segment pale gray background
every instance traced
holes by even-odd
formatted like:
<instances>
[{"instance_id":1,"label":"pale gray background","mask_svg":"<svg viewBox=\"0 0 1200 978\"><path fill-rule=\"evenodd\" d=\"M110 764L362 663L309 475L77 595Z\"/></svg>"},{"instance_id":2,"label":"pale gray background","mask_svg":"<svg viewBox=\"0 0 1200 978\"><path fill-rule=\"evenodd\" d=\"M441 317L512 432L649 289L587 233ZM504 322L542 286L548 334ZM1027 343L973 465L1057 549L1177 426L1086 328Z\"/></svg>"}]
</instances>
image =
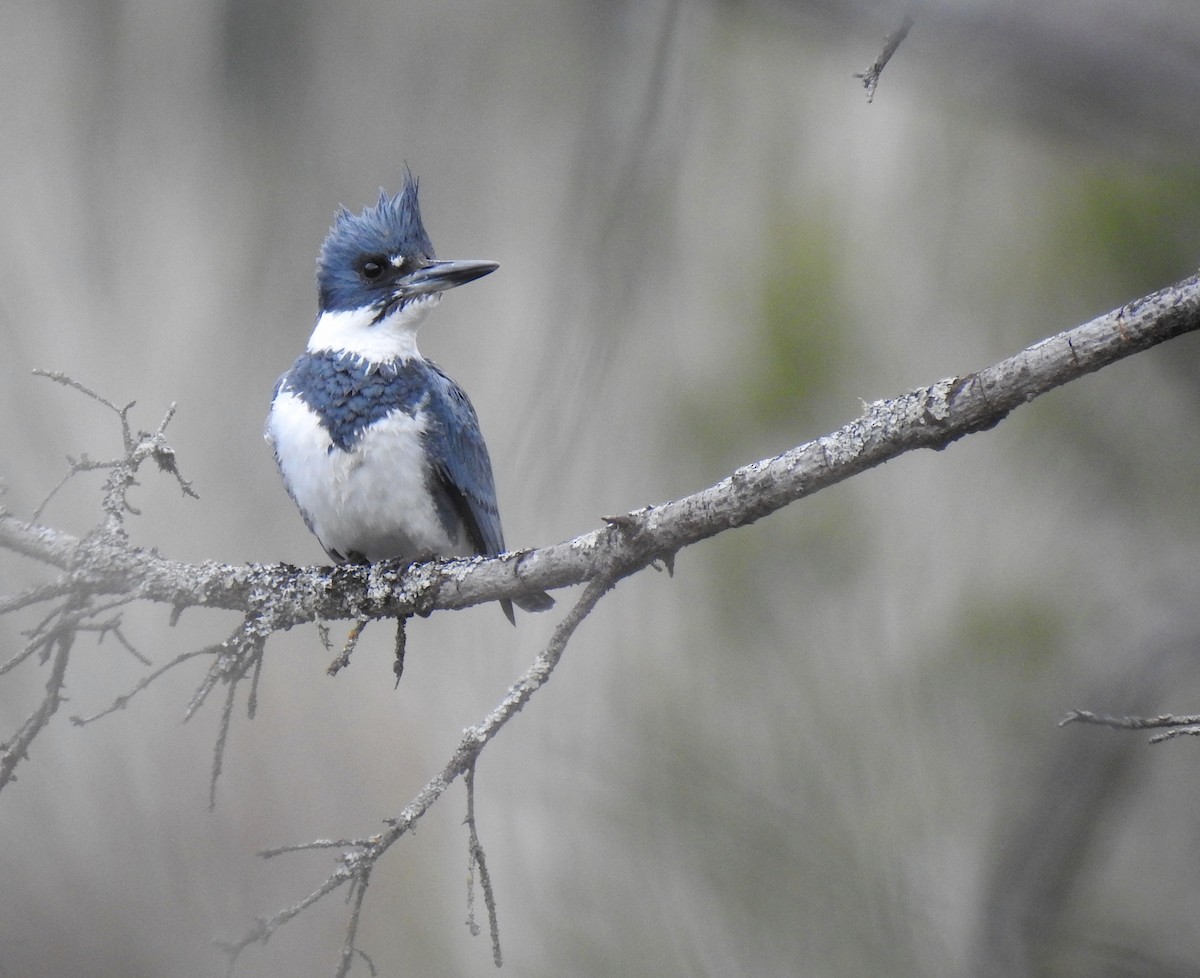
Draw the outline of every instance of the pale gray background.
<instances>
[{"instance_id":1,"label":"pale gray background","mask_svg":"<svg viewBox=\"0 0 1200 978\"><path fill-rule=\"evenodd\" d=\"M260 430L272 382L303 346L314 316L313 261L337 204L360 208L412 166L439 254L499 260L500 272L447 298L421 342L473 396L491 447L510 544L550 544L597 526L600 516L679 496L855 417L861 402L972 369L1191 272L1200 257L1200 16L1191 0L926 1L870 106L852 72L869 66L905 9L901 3L287 2L7 0L0 8L0 465L11 510L27 515L63 473L67 454L116 452L115 420L76 394L29 375L34 366L65 371L116 400L136 399L135 422L148 428L177 400L171 438L199 502L152 474L136 492L135 539L179 560L318 562L322 556L281 489ZM1200 709L1195 659L1198 439L1196 340L1187 337L1057 392L945 452L908 456L761 522L680 554L674 579L650 571L622 584L583 628L551 683L487 751L478 776L480 828L496 883L508 975L1155 975L1192 973L1200 948L1200 742L1147 748L1140 736L1054 726L1070 707L1150 712ZM216 709L178 723L202 667L183 669L119 713L80 731L65 716L99 710L143 673L113 642L76 649L67 706L0 799L0 977L217 975L222 964L211 944L309 891L334 864L322 854L259 863L255 849L317 837L368 834L405 804L540 647L557 616L521 617L515 630L491 607L414 623L403 687L391 690L389 626L371 628L351 668L333 681L313 628L271 641L256 721L234 723L216 813L205 810ZM375 874L360 937L385 975L492 975L490 948L463 927L466 853L459 786ZM345 912L338 897L245 956L241 975L331 973ZM127 634L156 661L227 635L232 618L152 609L128 614ZM46 520L81 533L97 518L97 478L79 480L48 508ZM29 665L0 682L0 738L12 734L45 680ZM5 555L0 586L21 587L43 572ZM6 658L33 619L0 623Z\"/></svg>"}]
</instances>

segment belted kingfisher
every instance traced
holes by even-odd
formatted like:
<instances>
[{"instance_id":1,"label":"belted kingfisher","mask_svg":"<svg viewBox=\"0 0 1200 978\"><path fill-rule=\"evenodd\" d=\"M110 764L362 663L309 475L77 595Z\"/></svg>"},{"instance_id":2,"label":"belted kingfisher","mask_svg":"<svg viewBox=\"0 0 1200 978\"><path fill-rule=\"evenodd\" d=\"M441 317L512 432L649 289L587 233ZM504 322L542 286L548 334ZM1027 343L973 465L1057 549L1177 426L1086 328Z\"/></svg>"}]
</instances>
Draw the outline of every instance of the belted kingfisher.
<instances>
[{"instance_id":1,"label":"belted kingfisher","mask_svg":"<svg viewBox=\"0 0 1200 978\"><path fill-rule=\"evenodd\" d=\"M505 551L490 461L474 409L464 391L433 362L422 357L416 346L416 330L445 291L492 273L499 265L486 260L437 260L419 213L417 182L406 168L403 190L392 198L383 190L376 205L355 216L340 207L316 263L320 310L306 350L277 383L265 429L286 488L311 531L334 562L368 563L388 558L423 559L433 556L491 555ZM544 611L554 603L547 593L537 592L514 599L526 611ZM514 621L511 601L500 602L510 621Z\"/></svg>"}]
</instances>

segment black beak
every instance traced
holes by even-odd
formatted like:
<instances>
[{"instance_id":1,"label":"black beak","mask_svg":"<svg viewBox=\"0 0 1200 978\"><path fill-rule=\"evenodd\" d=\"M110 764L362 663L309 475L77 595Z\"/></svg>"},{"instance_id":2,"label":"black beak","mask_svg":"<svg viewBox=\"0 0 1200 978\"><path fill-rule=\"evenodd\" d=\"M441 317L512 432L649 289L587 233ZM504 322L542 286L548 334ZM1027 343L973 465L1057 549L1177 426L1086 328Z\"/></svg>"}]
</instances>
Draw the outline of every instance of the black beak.
<instances>
[{"instance_id":1,"label":"black beak","mask_svg":"<svg viewBox=\"0 0 1200 978\"><path fill-rule=\"evenodd\" d=\"M483 277L499 267L498 263L486 260L431 260L397 280L396 298L409 298L427 294L440 293Z\"/></svg>"}]
</instances>

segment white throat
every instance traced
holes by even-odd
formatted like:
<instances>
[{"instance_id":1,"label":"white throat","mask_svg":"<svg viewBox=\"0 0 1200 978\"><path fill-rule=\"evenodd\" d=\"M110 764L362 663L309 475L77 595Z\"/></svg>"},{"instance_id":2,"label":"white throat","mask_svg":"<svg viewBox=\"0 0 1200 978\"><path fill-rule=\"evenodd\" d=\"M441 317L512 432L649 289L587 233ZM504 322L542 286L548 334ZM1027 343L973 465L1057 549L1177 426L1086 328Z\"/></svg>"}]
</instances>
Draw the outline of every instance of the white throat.
<instances>
[{"instance_id":1,"label":"white throat","mask_svg":"<svg viewBox=\"0 0 1200 978\"><path fill-rule=\"evenodd\" d=\"M349 354L370 362L386 362L394 360L421 359L416 343L417 329L440 299L440 294L431 294L411 301L379 322L374 322L376 311L369 307L355 310L327 311L320 314L307 346L308 353L329 351Z\"/></svg>"}]
</instances>

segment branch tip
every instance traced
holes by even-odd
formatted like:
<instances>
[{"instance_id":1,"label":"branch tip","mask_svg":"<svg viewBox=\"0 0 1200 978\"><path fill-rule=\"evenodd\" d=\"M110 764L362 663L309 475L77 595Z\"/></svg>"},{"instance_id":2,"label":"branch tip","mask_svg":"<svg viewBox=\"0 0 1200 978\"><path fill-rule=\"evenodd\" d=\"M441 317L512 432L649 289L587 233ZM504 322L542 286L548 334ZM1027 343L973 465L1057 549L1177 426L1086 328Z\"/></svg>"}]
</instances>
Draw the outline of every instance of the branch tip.
<instances>
[{"instance_id":1,"label":"branch tip","mask_svg":"<svg viewBox=\"0 0 1200 978\"><path fill-rule=\"evenodd\" d=\"M912 13L906 13L897 29L886 37L883 49L879 57L872 66L865 71L852 73L854 77L861 80L867 92L867 100L869 104L873 101L876 88L883 70L907 35L914 22Z\"/></svg>"}]
</instances>

